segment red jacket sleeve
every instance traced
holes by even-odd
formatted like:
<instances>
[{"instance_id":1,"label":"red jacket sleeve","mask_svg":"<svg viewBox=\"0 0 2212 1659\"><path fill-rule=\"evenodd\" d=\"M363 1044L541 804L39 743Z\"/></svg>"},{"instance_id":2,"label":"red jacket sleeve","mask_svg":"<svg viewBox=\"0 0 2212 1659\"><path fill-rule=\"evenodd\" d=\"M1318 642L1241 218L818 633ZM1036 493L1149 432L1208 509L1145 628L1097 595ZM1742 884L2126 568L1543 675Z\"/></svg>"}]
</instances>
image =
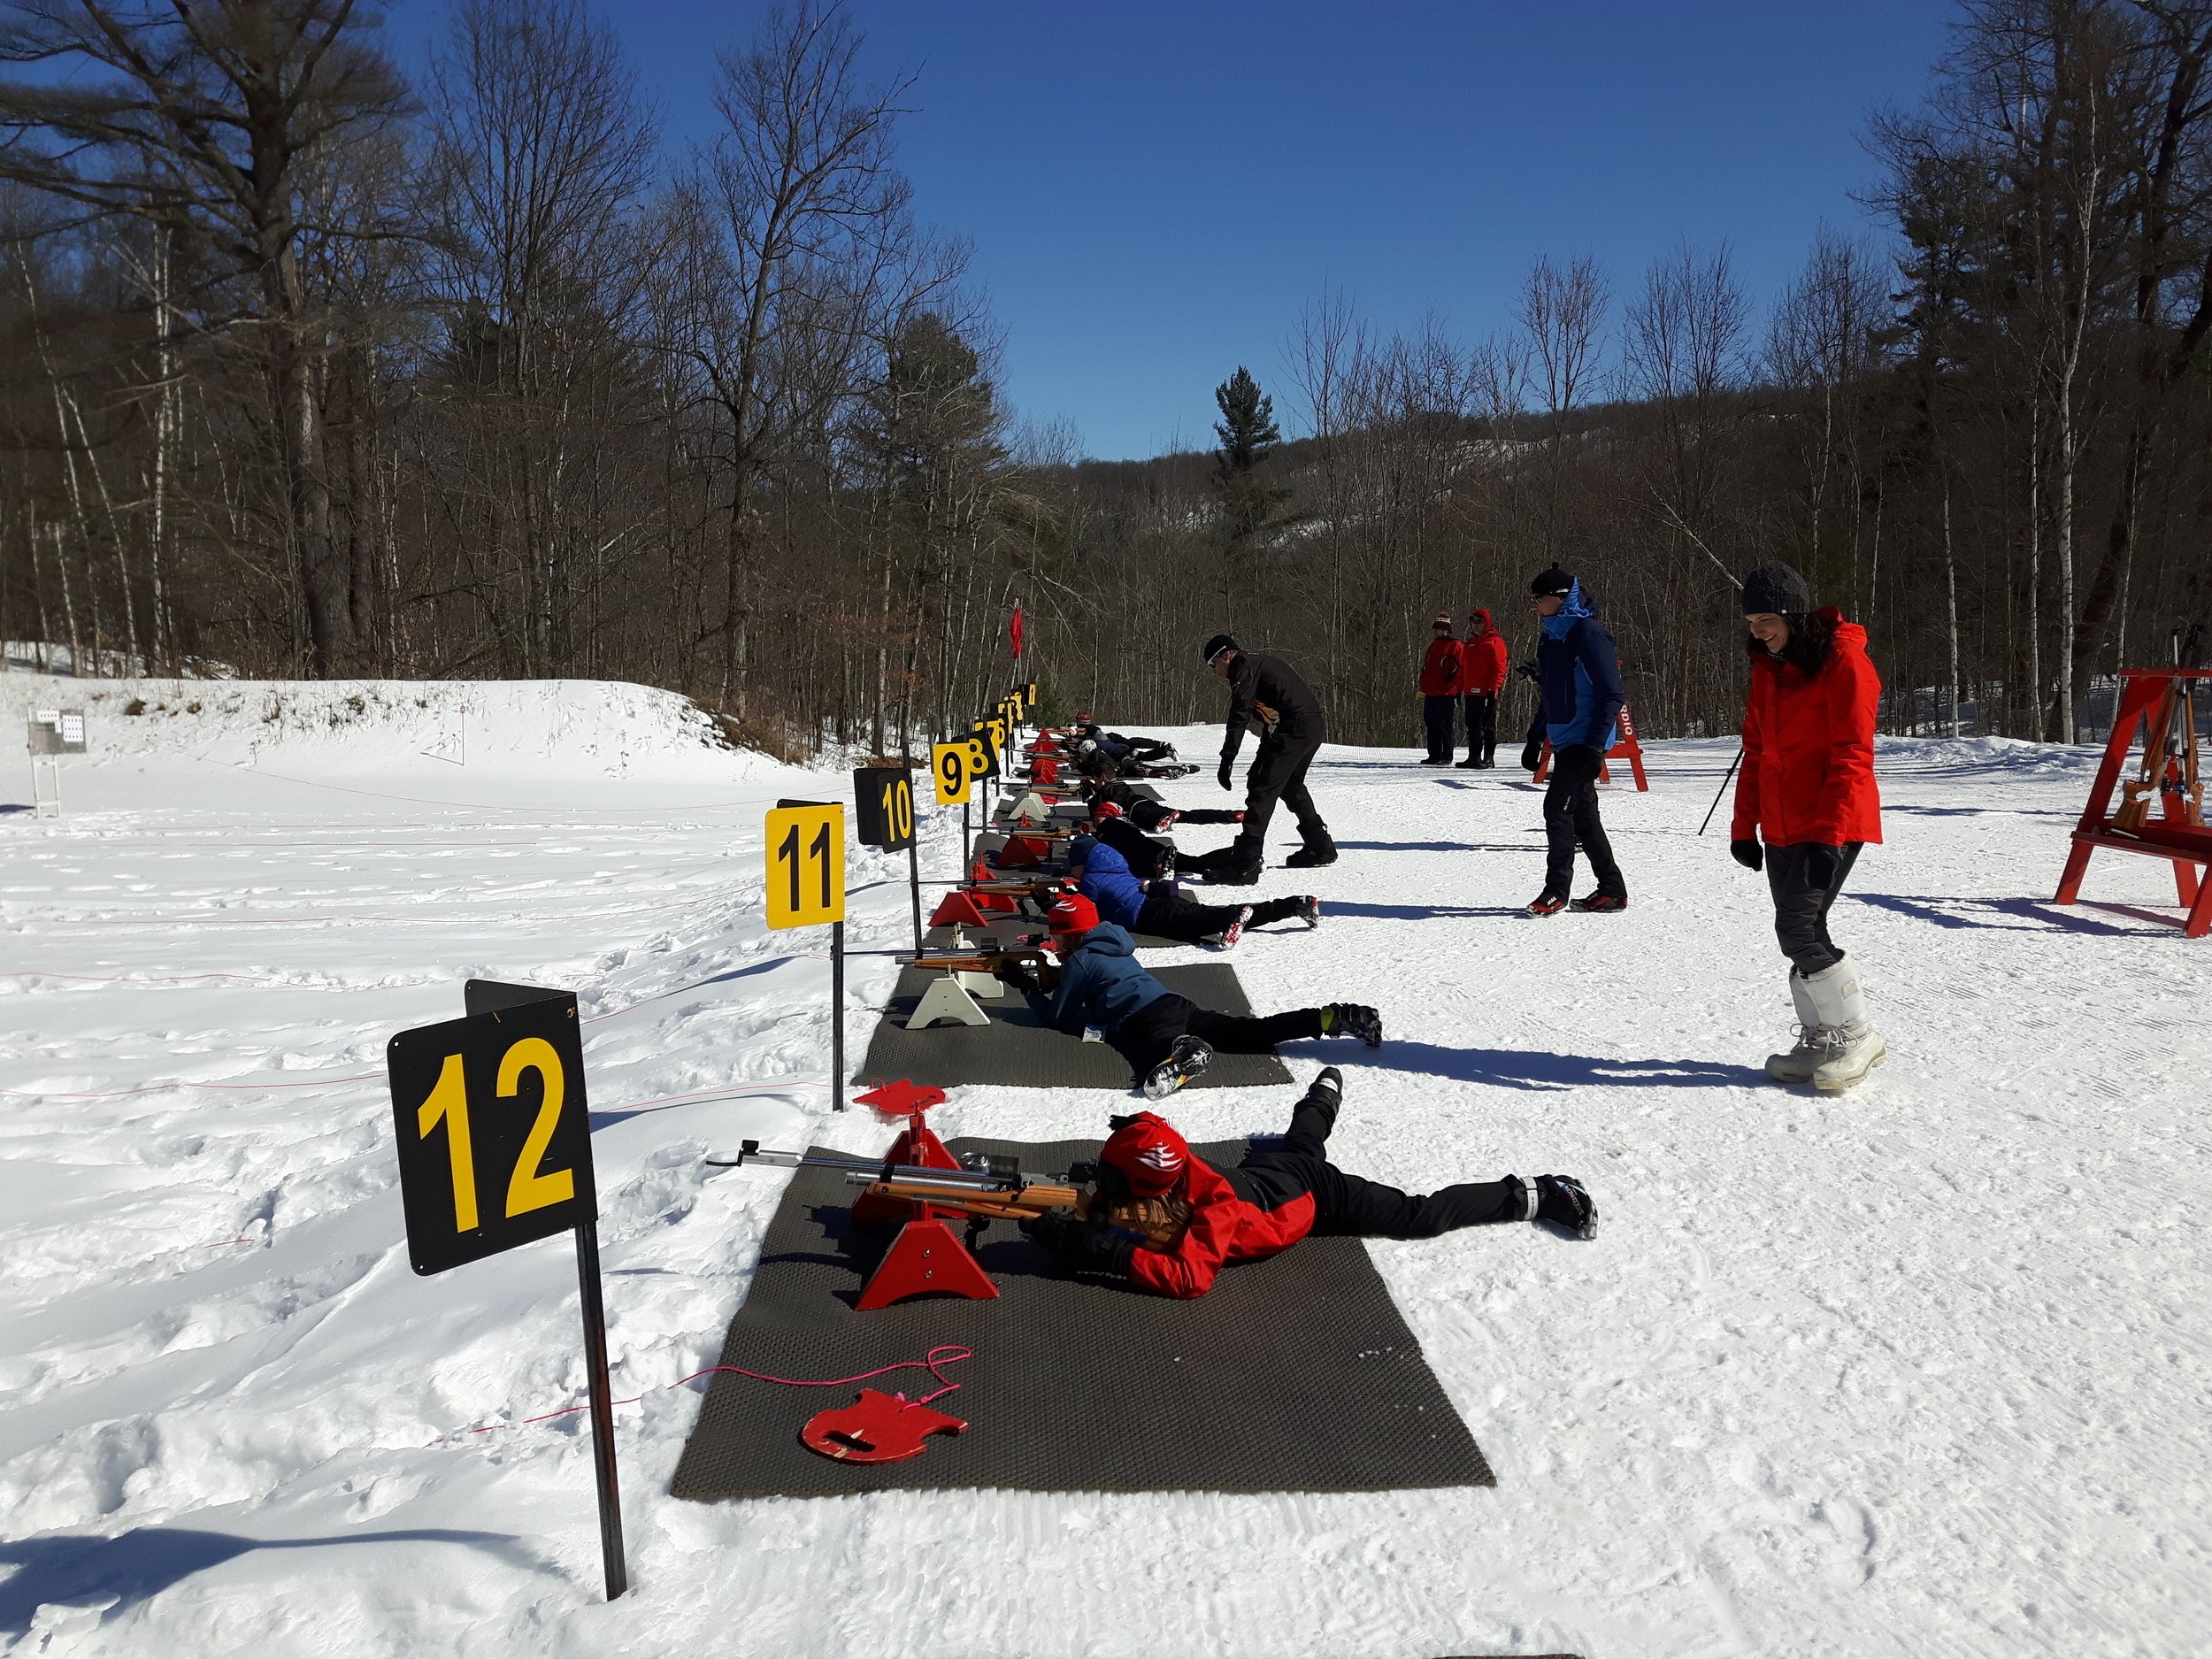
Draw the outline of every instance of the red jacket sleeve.
<instances>
[{"instance_id":1,"label":"red jacket sleeve","mask_svg":"<svg viewBox=\"0 0 2212 1659\"><path fill-rule=\"evenodd\" d=\"M1827 845L1840 845L1849 841L1880 841L1878 795L1874 773L1873 747L1880 691L1879 679L1863 651L1838 649L1832 657L1826 679L1827 719L1832 735L1827 771L1809 840Z\"/></svg>"},{"instance_id":2,"label":"red jacket sleeve","mask_svg":"<svg viewBox=\"0 0 2212 1659\"><path fill-rule=\"evenodd\" d=\"M1762 685L1760 676L1765 671L1755 664L1752 668L1741 736L1742 757L1738 775L1731 831L1732 841L1759 838L1762 780L1761 750L1763 741L1763 720L1760 711Z\"/></svg>"},{"instance_id":3,"label":"red jacket sleeve","mask_svg":"<svg viewBox=\"0 0 2212 1659\"><path fill-rule=\"evenodd\" d=\"M1502 635L1494 630L1481 640L1467 642L1470 660L1467 688L1471 692L1491 695L1498 695L1502 689L1507 677L1509 659L1508 647Z\"/></svg>"},{"instance_id":4,"label":"red jacket sleeve","mask_svg":"<svg viewBox=\"0 0 2212 1659\"><path fill-rule=\"evenodd\" d=\"M1156 1294L1182 1299L1195 1298L1209 1291L1228 1256L1239 1224L1229 1203L1210 1203L1199 1209L1171 1251L1140 1248L1132 1254L1126 1277L1138 1287Z\"/></svg>"}]
</instances>

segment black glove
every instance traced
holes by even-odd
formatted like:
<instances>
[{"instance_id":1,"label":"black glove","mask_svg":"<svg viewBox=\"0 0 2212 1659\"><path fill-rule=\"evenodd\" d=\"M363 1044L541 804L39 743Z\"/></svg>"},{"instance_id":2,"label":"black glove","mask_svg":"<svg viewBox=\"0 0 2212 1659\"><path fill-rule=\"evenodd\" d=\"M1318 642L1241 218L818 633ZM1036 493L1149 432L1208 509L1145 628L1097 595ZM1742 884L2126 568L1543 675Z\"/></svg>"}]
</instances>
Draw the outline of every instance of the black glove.
<instances>
[{"instance_id":1,"label":"black glove","mask_svg":"<svg viewBox=\"0 0 2212 1659\"><path fill-rule=\"evenodd\" d=\"M1540 673L1537 666L1532 663L1525 663L1517 666L1514 672L1517 676L1535 683L1540 683Z\"/></svg>"},{"instance_id":2,"label":"black glove","mask_svg":"<svg viewBox=\"0 0 2212 1659\"><path fill-rule=\"evenodd\" d=\"M1816 891L1825 891L1836 880L1839 858L1839 849L1816 843L1808 847L1805 860L1806 873L1809 884Z\"/></svg>"},{"instance_id":3,"label":"black glove","mask_svg":"<svg viewBox=\"0 0 2212 1659\"><path fill-rule=\"evenodd\" d=\"M1598 778L1601 768L1602 757L1598 749L1592 745L1577 743L1568 745L1555 751L1555 777L1563 783L1577 785L1592 781Z\"/></svg>"},{"instance_id":4,"label":"black glove","mask_svg":"<svg viewBox=\"0 0 2212 1659\"><path fill-rule=\"evenodd\" d=\"M1026 963L1016 961L1001 961L993 968L993 977L1002 983L1025 993L1036 992L1041 989L1038 977Z\"/></svg>"},{"instance_id":5,"label":"black glove","mask_svg":"<svg viewBox=\"0 0 2212 1659\"><path fill-rule=\"evenodd\" d=\"M1221 788L1228 792L1233 788L1233 762L1232 758L1225 757L1220 763L1217 772L1217 779Z\"/></svg>"},{"instance_id":6,"label":"black glove","mask_svg":"<svg viewBox=\"0 0 2212 1659\"><path fill-rule=\"evenodd\" d=\"M1732 840L1730 846L1731 856L1738 863L1747 869L1755 872L1763 869L1763 856L1761 842L1755 838Z\"/></svg>"},{"instance_id":7,"label":"black glove","mask_svg":"<svg viewBox=\"0 0 2212 1659\"><path fill-rule=\"evenodd\" d=\"M1525 745L1521 752L1520 763L1523 769L1533 774L1542 762L1542 740L1532 737Z\"/></svg>"},{"instance_id":8,"label":"black glove","mask_svg":"<svg viewBox=\"0 0 2212 1659\"><path fill-rule=\"evenodd\" d=\"M1134 1240L1114 1231L1059 1214L1049 1214L1020 1224L1022 1232L1073 1271L1120 1274L1125 1272L1134 1248Z\"/></svg>"}]
</instances>

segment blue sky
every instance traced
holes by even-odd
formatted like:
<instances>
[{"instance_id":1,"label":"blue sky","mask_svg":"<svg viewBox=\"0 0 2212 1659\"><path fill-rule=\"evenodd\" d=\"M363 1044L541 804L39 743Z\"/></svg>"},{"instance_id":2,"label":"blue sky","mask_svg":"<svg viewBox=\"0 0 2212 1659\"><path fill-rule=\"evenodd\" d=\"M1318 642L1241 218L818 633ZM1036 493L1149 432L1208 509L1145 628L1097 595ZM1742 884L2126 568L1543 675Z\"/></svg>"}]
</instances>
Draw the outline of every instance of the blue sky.
<instances>
[{"instance_id":1,"label":"blue sky","mask_svg":"<svg viewBox=\"0 0 2212 1659\"><path fill-rule=\"evenodd\" d=\"M1663 252L1727 244L1760 312L1797 268L1819 223L1872 230L1849 195L1878 176L1860 142L1870 110L1919 98L1954 12L1936 0L1464 4L1058 4L1047 0L852 0L878 73L918 71L900 150L926 219L974 242L973 278L1003 332L1002 388L1024 419L1071 420L1087 453L1113 459L1210 444L1211 388L1244 363L1274 392L1287 430L1299 425L1284 345L1302 310L1328 286L1342 290L1372 327L1413 329L1428 312L1468 341L1507 324L1517 284L1536 256L1594 255L1623 294ZM749 34L769 8L755 0L638 0L605 7L675 140L711 131L707 91L715 47ZM402 50L437 27L437 0L404 0L391 19Z\"/></svg>"}]
</instances>

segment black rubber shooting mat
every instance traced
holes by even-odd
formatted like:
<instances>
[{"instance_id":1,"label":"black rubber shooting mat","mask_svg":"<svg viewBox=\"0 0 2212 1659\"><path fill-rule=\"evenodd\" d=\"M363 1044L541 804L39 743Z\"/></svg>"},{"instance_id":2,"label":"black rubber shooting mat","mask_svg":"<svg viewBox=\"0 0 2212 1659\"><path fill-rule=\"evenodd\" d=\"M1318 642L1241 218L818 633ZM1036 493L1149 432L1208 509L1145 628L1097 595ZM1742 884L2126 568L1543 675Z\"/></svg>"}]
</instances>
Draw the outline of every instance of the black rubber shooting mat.
<instances>
[{"instance_id":1,"label":"black rubber shooting mat","mask_svg":"<svg viewBox=\"0 0 2212 1659\"><path fill-rule=\"evenodd\" d=\"M906 1079L942 1087L980 1084L1130 1090L1134 1085L1127 1063L1105 1042L1087 1043L1043 1025L1018 995L978 1000L991 1019L986 1026L942 1025L910 1032L903 1025L934 974L910 967L901 972L888 1009L879 1019L854 1081ZM1152 971L1164 986L1204 1008L1237 1015L1253 1011L1229 964L1216 962L1163 966ZM1275 1056L1219 1053L1194 1087L1266 1086L1291 1082L1289 1070Z\"/></svg>"},{"instance_id":2,"label":"black rubber shooting mat","mask_svg":"<svg viewBox=\"0 0 2212 1659\"><path fill-rule=\"evenodd\" d=\"M713 1377L672 1482L673 1495L689 1500L842 1494L888 1489L1001 1488L1036 1491L1353 1492L1495 1485L1486 1461L1446 1395L1358 1240L1310 1239L1272 1258L1228 1268L1206 1296L1187 1302L1156 1297L1111 1281L1070 1278L1009 1223L993 1224L977 1254L1002 1292L994 1301L924 1297L863 1314L851 1307L888 1234L852 1234L847 1206L854 1191L836 1171L799 1169L771 1222L746 1300L731 1324L719 1363L792 1379L842 1378L960 1343L975 1353L945 1372L964 1386L931 1405L971 1425L964 1433L933 1435L921 1456L879 1466L840 1463L804 1449L797 1435L812 1414L852 1404L861 1385L801 1389L723 1373ZM1058 1171L1098 1152L1097 1141L1031 1144L962 1138L951 1148L1015 1154L1025 1170ZM918 1399L939 1385L915 1369L864 1385ZM1208 1161L1234 1164L1246 1151L1241 1141L1198 1147Z\"/></svg>"}]
</instances>

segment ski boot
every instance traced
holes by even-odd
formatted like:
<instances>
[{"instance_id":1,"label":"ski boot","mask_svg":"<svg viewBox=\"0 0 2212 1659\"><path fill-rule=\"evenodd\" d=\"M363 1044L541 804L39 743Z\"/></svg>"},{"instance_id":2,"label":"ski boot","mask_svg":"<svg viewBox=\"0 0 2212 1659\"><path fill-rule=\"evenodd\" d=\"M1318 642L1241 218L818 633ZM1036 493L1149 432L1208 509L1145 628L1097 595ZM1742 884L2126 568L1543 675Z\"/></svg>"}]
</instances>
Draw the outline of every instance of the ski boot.
<instances>
[{"instance_id":1,"label":"ski boot","mask_svg":"<svg viewBox=\"0 0 2212 1659\"><path fill-rule=\"evenodd\" d=\"M1215 1053L1210 1045L1195 1036L1187 1034L1175 1038L1169 1057L1157 1064L1142 1081L1141 1091L1148 1100L1161 1100L1195 1081L1210 1065Z\"/></svg>"}]
</instances>

